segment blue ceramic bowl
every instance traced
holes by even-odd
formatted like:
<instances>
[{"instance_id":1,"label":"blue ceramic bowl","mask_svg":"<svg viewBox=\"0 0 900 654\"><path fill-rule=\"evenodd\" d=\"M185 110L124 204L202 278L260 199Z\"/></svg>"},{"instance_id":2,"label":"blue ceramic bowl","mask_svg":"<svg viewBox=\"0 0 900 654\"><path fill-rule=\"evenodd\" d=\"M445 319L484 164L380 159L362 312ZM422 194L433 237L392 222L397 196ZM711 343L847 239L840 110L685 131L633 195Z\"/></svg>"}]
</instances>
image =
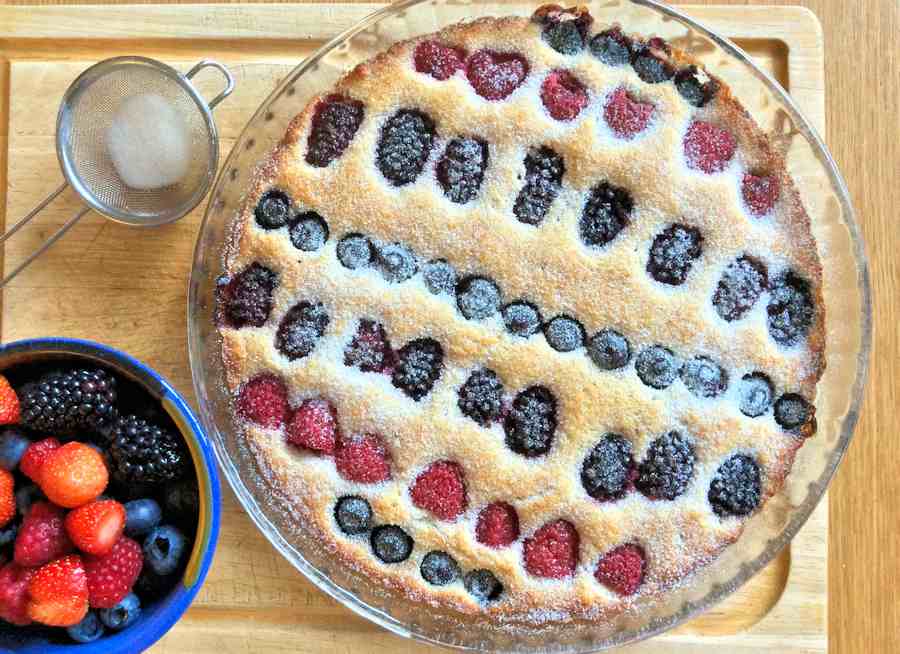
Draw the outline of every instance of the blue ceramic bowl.
<instances>
[{"instance_id":1,"label":"blue ceramic bowl","mask_svg":"<svg viewBox=\"0 0 900 654\"><path fill-rule=\"evenodd\" d=\"M0 372L13 371L20 366L50 364L54 362L80 364L99 364L117 374L120 378L137 384L159 402L181 432L190 452L197 475L199 494L199 513L195 543L183 578L168 595L143 607L138 621L119 633L109 632L97 641L87 644L61 644L68 638L62 629L53 630L59 637L48 639L47 635L14 628L0 620L0 651L24 654L134 654L148 648L165 634L181 617L197 593L207 574L212 561L218 536L221 510L219 481L212 447L188 404L163 377L129 355L101 344L77 339L49 338L14 342L0 346Z\"/></svg>"}]
</instances>

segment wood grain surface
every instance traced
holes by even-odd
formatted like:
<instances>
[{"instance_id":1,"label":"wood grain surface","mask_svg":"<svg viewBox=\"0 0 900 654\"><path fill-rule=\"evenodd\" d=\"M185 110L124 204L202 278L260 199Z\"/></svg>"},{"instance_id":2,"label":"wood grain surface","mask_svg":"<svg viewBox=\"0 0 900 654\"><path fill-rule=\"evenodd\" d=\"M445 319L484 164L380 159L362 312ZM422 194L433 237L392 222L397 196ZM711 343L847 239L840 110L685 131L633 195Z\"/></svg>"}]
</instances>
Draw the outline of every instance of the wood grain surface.
<instances>
[{"instance_id":1,"label":"wood grain surface","mask_svg":"<svg viewBox=\"0 0 900 654\"><path fill-rule=\"evenodd\" d=\"M895 41L900 30L900 5L894 0L807 0L801 3L816 12L824 27L828 126L825 137L848 182L868 244L874 295L876 333L866 405L856 437L830 494L829 643L834 652L900 652L900 602L892 580L900 571L900 545L897 538L899 476L894 472L892 442L900 423L893 411L898 403L900 344L897 301L900 270L896 254L900 238L895 216L900 199L896 177L900 169L900 52ZM83 334L83 325L72 318L93 310L97 316L92 335L148 359L186 390L183 332L162 329L147 339L146 325L183 311L183 296L148 301L148 291L184 282L185 267L196 226L185 221L155 233L149 232L137 251L126 246L124 228L104 222L72 240L72 246L62 251L63 282L40 276L16 299L7 298L4 313L26 311L31 328L20 335L37 335L47 323L55 334ZM272 609L271 622L282 625L283 651L306 650L311 643L292 641L297 609L317 629L318 649L346 649L351 647L329 628L330 602L315 591L288 598L289 610L273 608L286 602L275 586L266 590ZM267 557L266 542L236 529L232 547L248 554L223 563L250 574L246 588L237 583L232 592L256 597L258 579L280 580L296 574L279 557ZM208 636L251 617L239 608L214 618L200 605L190 616L207 625ZM392 637L360 633L369 651L412 651L414 647ZM86 45L76 39L35 46L76 61ZM250 627L224 651L260 651ZM167 44L187 60L203 52L204 41ZM253 53L262 61L289 63L280 47ZM28 172L29 188L56 178L56 170ZM33 135L32 156L46 157L47 132ZM232 501L227 504L225 521L234 524L249 523ZM8 69L0 72L0 103L8 100L11 81ZM367 624L348 615L340 629L351 633L367 629ZM86 277L85 265L107 270L113 282ZM240 47L218 43L233 61L242 55ZM691 4L742 5L755 3L694 0ZM41 293L53 290L53 303L34 301ZM15 166L1 149L0 169ZM775 640L757 648L783 652ZM0 124L0 141L8 138L8 123ZM5 55L11 43L0 40L0 55ZM29 200L20 194L15 206L22 207ZM89 297L70 291L89 287ZM163 651L192 651L165 645ZM37 84L40 80L24 78L22 84ZM11 187L9 202L20 189ZM290 61L303 56L299 47ZM127 270L128 280L115 278ZM60 211L49 222L63 218ZM765 4L790 4L771 0Z\"/></svg>"}]
</instances>

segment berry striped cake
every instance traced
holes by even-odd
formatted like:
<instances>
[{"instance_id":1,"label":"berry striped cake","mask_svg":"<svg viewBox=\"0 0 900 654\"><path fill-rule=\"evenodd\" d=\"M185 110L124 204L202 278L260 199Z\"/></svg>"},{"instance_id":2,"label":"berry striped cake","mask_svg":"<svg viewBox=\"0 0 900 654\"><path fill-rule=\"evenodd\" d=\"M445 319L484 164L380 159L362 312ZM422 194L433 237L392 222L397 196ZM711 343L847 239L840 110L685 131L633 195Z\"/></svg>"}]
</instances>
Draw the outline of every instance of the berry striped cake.
<instances>
[{"instance_id":1,"label":"berry striped cake","mask_svg":"<svg viewBox=\"0 0 900 654\"><path fill-rule=\"evenodd\" d=\"M618 25L596 25L586 10L545 6L531 16L480 19L407 41L358 66L308 104L258 171L233 226L218 292L218 321L236 426L268 482L325 550L379 587L438 608L505 622L607 617L645 596L661 596L740 537L746 522L783 485L799 446L815 432L815 388L825 366L821 269L808 218L780 154L720 79L660 38L643 38Z\"/></svg>"}]
</instances>

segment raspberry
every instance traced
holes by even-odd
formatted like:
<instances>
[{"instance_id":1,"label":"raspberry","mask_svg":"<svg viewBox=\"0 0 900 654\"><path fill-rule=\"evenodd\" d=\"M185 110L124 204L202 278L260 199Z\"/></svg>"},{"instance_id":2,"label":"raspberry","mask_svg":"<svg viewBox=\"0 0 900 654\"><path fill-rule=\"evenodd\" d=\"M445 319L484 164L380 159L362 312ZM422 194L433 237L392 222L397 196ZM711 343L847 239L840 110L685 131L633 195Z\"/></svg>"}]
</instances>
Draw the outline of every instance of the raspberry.
<instances>
[{"instance_id":1,"label":"raspberry","mask_svg":"<svg viewBox=\"0 0 900 654\"><path fill-rule=\"evenodd\" d=\"M141 546L134 540L123 536L114 545L108 553L98 556L90 555L85 557L84 561L90 604L92 608L112 608L130 593L143 568L143 554Z\"/></svg>"},{"instance_id":2,"label":"raspberry","mask_svg":"<svg viewBox=\"0 0 900 654\"><path fill-rule=\"evenodd\" d=\"M617 547L606 554L600 559L595 570L594 575L597 581L612 591L623 596L628 596L634 594L643 582L646 563L646 557L642 548L635 544L626 544Z\"/></svg>"},{"instance_id":3,"label":"raspberry","mask_svg":"<svg viewBox=\"0 0 900 654\"><path fill-rule=\"evenodd\" d=\"M36 570L33 568L20 566L13 561L0 568L0 618L16 626L23 626L32 623L27 611L28 597L28 585Z\"/></svg>"},{"instance_id":4,"label":"raspberry","mask_svg":"<svg viewBox=\"0 0 900 654\"><path fill-rule=\"evenodd\" d=\"M672 78L675 74L675 70L669 63L658 56L649 48L645 48L633 56L632 65L636 73L641 80L649 84L655 84L664 82Z\"/></svg>"},{"instance_id":5,"label":"raspberry","mask_svg":"<svg viewBox=\"0 0 900 654\"><path fill-rule=\"evenodd\" d=\"M807 423L813 423L812 431L816 430L814 418L815 411L814 407L801 396L795 393L786 393L775 402L774 415L776 421L783 429L799 434Z\"/></svg>"},{"instance_id":6,"label":"raspberry","mask_svg":"<svg viewBox=\"0 0 900 654\"><path fill-rule=\"evenodd\" d=\"M290 198L282 191L273 189L266 192L259 200L254 210L254 215L256 223L262 228L266 230L273 230L281 228L287 224L291 216L292 204Z\"/></svg>"},{"instance_id":7,"label":"raspberry","mask_svg":"<svg viewBox=\"0 0 900 654\"><path fill-rule=\"evenodd\" d=\"M654 345L643 350L639 353L635 361L635 369L640 380L646 385L659 390L664 389L671 385L678 376L681 370L682 364L672 351L660 345Z\"/></svg>"},{"instance_id":8,"label":"raspberry","mask_svg":"<svg viewBox=\"0 0 900 654\"><path fill-rule=\"evenodd\" d=\"M504 389L502 384L494 371L487 369L481 369L473 372L459 389L458 396L458 404L460 411L480 425L486 427L500 418L503 407L502 404Z\"/></svg>"},{"instance_id":9,"label":"raspberry","mask_svg":"<svg viewBox=\"0 0 900 654\"><path fill-rule=\"evenodd\" d=\"M21 418L21 410L19 398L4 375L0 375L0 425L15 424L19 422Z\"/></svg>"},{"instance_id":10,"label":"raspberry","mask_svg":"<svg viewBox=\"0 0 900 654\"><path fill-rule=\"evenodd\" d=\"M493 573L485 569L479 569L467 573L464 579L464 585L467 591L480 602L486 603L497 599L502 595L504 588L502 584Z\"/></svg>"},{"instance_id":11,"label":"raspberry","mask_svg":"<svg viewBox=\"0 0 900 654\"><path fill-rule=\"evenodd\" d=\"M502 315L506 329L513 335L523 338L527 338L539 332L541 328L542 318L538 309L534 304L524 301L515 301L502 308Z\"/></svg>"},{"instance_id":12,"label":"raspberry","mask_svg":"<svg viewBox=\"0 0 900 654\"><path fill-rule=\"evenodd\" d=\"M721 318L729 322L743 318L756 302L768 286L767 271L763 263L751 257L743 256L730 263L723 273L712 299L713 305L716 311Z\"/></svg>"},{"instance_id":13,"label":"raspberry","mask_svg":"<svg viewBox=\"0 0 900 654\"><path fill-rule=\"evenodd\" d=\"M759 371L744 376L738 386L739 406L741 412L748 417L758 417L767 412L772 403L774 396L774 387L769 377Z\"/></svg>"},{"instance_id":14,"label":"raspberry","mask_svg":"<svg viewBox=\"0 0 900 654\"><path fill-rule=\"evenodd\" d=\"M456 289L457 297L457 305L463 316L470 320L479 320L490 317L499 310L502 299L501 292L498 286L490 279L478 276L470 276L460 281Z\"/></svg>"},{"instance_id":15,"label":"raspberry","mask_svg":"<svg viewBox=\"0 0 900 654\"><path fill-rule=\"evenodd\" d=\"M418 44L413 55L415 71L429 75L440 82L448 79L464 68L466 55L463 49L456 47L444 45L435 41L427 40Z\"/></svg>"},{"instance_id":16,"label":"raspberry","mask_svg":"<svg viewBox=\"0 0 900 654\"><path fill-rule=\"evenodd\" d=\"M631 350L629 342L623 335L613 329L603 329L592 336L587 344L588 357L602 370L614 370L619 369L627 365L631 357Z\"/></svg>"},{"instance_id":17,"label":"raspberry","mask_svg":"<svg viewBox=\"0 0 900 654\"><path fill-rule=\"evenodd\" d=\"M394 356L383 326L379 323L362 318L351 341L344 350L344 364L351 367L355 367L365 372L385 372L393 366Z\"/></svg>"},{"instance_id":18,"label":"raspberry","mask_svg":"<svg viewBox=\"0 0 900 654\"><path fill-rule=\"evenodd\" d=\"M363 498L356 496L344 496L339 499L334 508L335 519L341 531L348 535L359 535L370 531L373 519L373 513L369 502Z\"/></svg>"},{"instance_id":19,"label":"raspberry","mask_svg":"<svg viewBox=\"0 0 900 654\"><path fill-rule=\"evenodd\" d=\"M418 268L415 256L406 246L398 243L382 245L376 249L375 262L377 268L386 281L393 283L398 283L408 280L417 272Z\"/></svg>"},{"instance_id":20,"label":"raspberry","mask_svg":"<svg viewBox=\"0 0 900 654\"><path fill-rule=\"evenodd\" d=\"M642 102L633 98L624 87L618 87L609 97L604 107L604 118L609 127L617 137L624 139L630 139L646 129L654 112L654 104L647 102Z\"/></svg>"},{"instance_id":21,"label":"raspberry","mask_svg":"<svg viewBox=\"0 0 900 654\"><path fill-rule=\"evenodd\" d=\"M300 215L290 223L289 236L294 247L302 251L310 252L319 250L325 245L329 236L329 230L326 222L320 215L310 210Z\"/></svg>"},{"instance_id":22,"label":"raspberry","mask_svg":"<svg viewBox=\"0 0 900 654\"><path fill-rule=\"evenodd\" d=\"M370 539L370 543L374 553L382 562L391 564L401 562L409 558L414 544L413 539L400 527L393 525L383 525L373 529Z\"/></svg>"},{"instance_id":23,"label":"raspberry","mask_svg":"<svg viewBox=\"0 0 900 654\"><path fill-rule=\"evenodd\" d=\"M432 585L441 586L447 585L455 581L461 574L459 566L453 557L445 552L439 551L431 551L423 557L420 567L420 572L423 578Z\"/></svg>"},{"instance_id":24,"label":"raspberry","mask_svg":"<svg viewBox=\"0 0 900 654\"><path fill-rule=\"evenodd\" d=\"M481 50L470 56L466 68L466 76L472 87L479 96L491 101L498 101L506 98L522 84L529 71L529 65L523 56L513 53L503 53L486 50Z\"/></svg>"},{"instance_id":25,"label":"raspberry","mask_svg":"<svg viewBox=\"0 0 900 654\"><path fill-rule=\"evenodd\" d=\"M224 317L231 326L237 328L248 327L260 327L267 321L273 305L272 295L278 284L278 275L255 261L220 289L221 300L224 306Z\"/></svg>"},{"instance_id":26,"label":"raspberry","mask_svg":"<svg viewBox=\"0 0 900 654\"><path fill-rule=\"evenodd\" d=\"M301 301L289 309L279 324L275 339L275 346L278 351L291 361L306 357L310 354L326 331L330 318L321 303L313 303L305 301Z\"/></svg>"},{"instance_id":27,"label":"raspberry","mask_svg":"<svg viewBox=\"0 0 900 654\"><path fill-rule=\"evenodd\" d=\"M64 521L66 532L75 546L84 553L99 555L105 555L111 550L123 533L126 520L126 511L124 506L115 500L98 500L82 506L69 512Z\"/></svg>"},{"instance_id":28,"label":"raspberry","mask_svg":"<svg viewBox=\"0 0 900 654\"><path fill-rule=\"evenodd\" d=\"M14 489L15 481L13 474L6 470L0 469L0 527L4 527L16 516L16 502Z\"/></svg>"},{"instance_id":29,"label":"raspberry","mask_svg":"<svg viewBox=\"0 0 900 654\"><path fill-rule=\"evenodd\" d=\"M534 576L557 579L573 576L579 559L579 535L575 527L569 522L562 519L546 524L537 530L532 536L524 540L524 564L527 571Z\"/></svg>"},{"instance_id":30,"label":"raspberry","mask_svg":"<svg viewBox=\"0 0 900 654\"><path fill-rule=\"evenodd\" d=\"M349 99L339 95L329 95L317 104L311 123L311 128L308 140L306 162L312 166L325 167L342 155L354 137L362 122L364 115L363 102Z\"/></svg>"},{"instance_id":31,"label":"raspberry","mask_svg":"<svg viewBox=\"0 0 900 654\"><path fill-rule=\"evenodd\" d=\"M519 393L513 401L511 409L504 422L505 440L507 446L513 451L529 458L542 455L550 450L557 425L557 405L555 397L548 389L542 386L532 386Z\"/></svg>"},{"instance_id":32,"label":"raspberry","mask_svg":"<svg viewBox=\"0 0 900 654\"><path fill-rule=\"evenodd\" d=\"M436 130L433 120L422 111L403 109L392 115L382 127L376 150L376 161L380 171L392 186L402 186L413 182L422 171L434 144Z\"/></svg>"},{"instance_id":33,"label":"raspberry","mask_svg":"<svg viewBox=\"0 0 900 654\"><path fill-rule=\"evenodd\" d=\"M363 235L354 233L349 234L342 238L337 247L337 256L342 265L346 268L353 270L368 266L371 262L373 255L373 249L370 240Z\"/></svg>"},{"instance_id":34,"label":"raspberry","mask_svg":"<svg viewBox=\"0 0 900 654\"><path fill-rule=\"evenodd\" d=\"M109 433L110 443L109 451L114 479L120 483L133 484L147 483L156 484L173 482L185 476L189 468L188 460L189 456L181 437L171 430L134 415L129 415L120 418Z\"/></svg>"},{"instance_id":35,"label":"raspberry","mask_svg":"<svg viewBox=\"0 0 900 654\"><path fill-rule=\"evenodd\" d=\"M40 566L72 550L72 545L64 526L64 511L48 502L34 502L19 528L14 547L14 560L18 565L26 567Z\"/></svg>"},{"instance_id":36,"label":"raspberry","mask_svg":"<svg viewBox=\"0 0 900 654\"><path fill-rule=\"evenodd\" d=\"M334 452L336 470L341 476L350 481L369 484L382 482L391 478L390 461L390 456L383 442L379 436L368 434L362 436L340 439Z\"/></svg>"},{"instance_id":37,"label":"raspberry","mask_svg":"<svg viewBox=\"0 0 900 654\"><path fill-rule=\"evenodd\" d=\"M242 417L265 428L278 428L283 424L288 411L287 390L282 380L272 374L264 373L250 380L241 388L237 401L237 410Z\"/></svg>"},{"instance_id":38,"label":"raspberry","mask_svg":"<svg viewBox=\"0 0 900 654\"><path fill-rule=\"evenodd\" d=\"M484 172L488 164L488 145L483 141L472 138L457 138L450 141L436 167L436 177L444 193L451 202L459 204L464 204L474 199L477 195L484 178Z\"/></svg>"},{"instance_id":39,"label":"raspberry","mask_svg":"<svg viewBox=\"0 0 900 654\"><path fill-rule=\"evenodd\" d=\"M520 222L531 225L536 225L543 221L551 205L557 196L560 188L565 169L563 158L547 146L530 149L524 161L525 171L525 183L518 195L512 212Z\"/></svg>"},{"instance_id":40,"label":"raspberry","mask_svg":"<svg viewBox=\"0 0 900 654\"><path fill-rule=\"evenodd\" d=\"M753 512L759 504L761 499L761 479L759 467L755 460L746 455L737 454L724 461L717 470L711 482L708 494L708 499L715 513L721 517L734 516L744 516Z\"/></svg>"},{"instance_id":41,"label":"raspberry","mask_svg":"<svg viewBox=\"0 0 900 654\"><path fill-rule=\"evenodd\" d=\"M621 66L630 62L631 58L631 41L623 35L619 27L614 27L597 34L590 40L590 50L592 54L605 64L612 66Z\"/></svg>"},{"instance_id":42,"label":"raspberry","mask_svg":"<svg viewBox=\"0 0 900 654\"><path fill-rule=\"evenodd\" d=\"M705 356L698 356L685 362L680 372L682 382L693 395L704 398L711 398L719 396L727 389L728 375L720 366Z\"/></svg>"},{"instance_id":43,"label":"raspberry","mask_svg":"<svg viewBox=\"0 0 900 654\"><path fill-rule=\"evenodd\" d=\"M541 99L551 117L559 121L571 121L588 105L588 95L585 87L571 72L563 70L553 70L545 79L541 86Z\"/></svg>"},{"instance_id":44,"label":"raspberry","mask_svg":"<svg viewBox=\"0 0 900 654\"><path fill-rule=\"evenodd\" d=\"M457 275L455 270L451 264L442 259L429 261L423 268L423 276L424 282L429 292L435 295L446 294L452 295L455 291L457 279Z\"/></svg>"},{"instance_id":45,"label":"raspberry","mask_svg":"<svg viewBox=\"0 0 900 654\"><path fill-rule=\"evenodd\" d=\"M707 77L705 81L701 81L700 77L701 73L696 66L691 65L678 72L675 76L675 87L688 104L697 107L702 107L709 103L718 91L719 85L715 80Z\"/></svg>"},{"instance_id":46,"label":"raspberry","mask_svg":"<svg viewBox=\"0 0 900 654\"><path fill-rule=\"evenodd\" d=\"M466 510L468 504L465 483L462 469L457 463L449 461L438 461L429 465L423 472L418 475L410 489L411 498L414 505L433 514L439 519L449 521L454 520Z\"/></svg>"},{"instance_id":47,"label":"raspberry","mask_svg":"<svg viewBox=\"0 0 900 654\"><path fill-rule=\"evenodd\" d=\"M517 540L519 536L519 520L516 510L510 504L503 502L495 502L485 507L478 515L476 526L476 538L478 542L492 548L499 548L508 546Z\"/></svg>"},{"instance_id":48,"label":"raspberry","mask_svg":"<svg viewBox=\"0 0 900 654\"><path fill-rule=\"evenodd\" d=\"M777 343L787 346L794 345L807 334L812 323L815 312L809 283L792 271L787 271L774 280L770 289L770 296L767 308L767 321L769 333Z\"/></svg>"},{"instance_id":49,"label":"raspberry","mask_svg":"<svg viewBox=\"0 0 900 654\"><path fill-rule=\"evenodd\" d=\"M59 434L88 430L93 431L107 424L115 415L114 405L117 398L117 380L102 369L81 369L45 375L35 384L26 385L21 391L21 417L24 425L34 430Z\"/></svg>"},{"instance_id":50,"label":"raspberry","mask_svg":"<svg viewBox=\"0 0 900 654\"><path fill-rule=\"evenodd\" d=\"M685 136L683 145L684 153L688 167L709 174L720 172L725 170L735 153L737 146L735 138L731 132L710 123L702 121L694 121L689 127Z\"/></svg>"},{"instance_id":51,"label":"raspberry","mask_svg":"<svg viewBox=\"0 0 900 654\"><path fill-rule=\"evenodd\" d=\"M617 434L607 434L591 450L585 458L582 464L580 478L585 491L593 498L599 501L611 501L623 498L634 480L636 470L630 441Z\"/></svg>"},{"instance_id":52,"label":"raspberry","mask_svg":"<svg viewBox=\"0 0 900 654\"><path fill-rule=\"evenodd\" d=\"M702 246L703 238L698 229L685 225L675 224L668 227L656 236L650 249L646 269L653 279L661 283L674 286L683 284L695 260L699 258L702 253Z\"/></svg>"},{"instance_id":53,"label":"raspberry","mask_svg":"<svg viewBox=\"0 0 900 654\"><path fill-rule=\"evenodd\" d=\"M600 247L613 240L630 221L630 215L633 209L633 200L629 192L623 188L615 186L607 182L602 182L593 188L583 210L579 223L579 233L582 240L586 245Z\"/></svg>"},{"instance_id":54,"label":"raspberry","mask_svg":"<svg viewBox=\"0 0 900 654\"><path fill-rule=\"evenodd\" d=\"M28 615L33 620L49 626L70 626L82 621L88 610L88 593L86 576L81 557L74 555L68 555L45 565L35 572L28 584Z\"/></svg>"},{"instance_id":55,"label":"raspberry","mask_svg":"<svg viewBox=\"0 0 900 654\"><path fill-rule=\"evenodd\" d=\"M76 508L93 500L106 489L109 478L107 467L103 456L90 446L74 441L63 445L49 454L41 467L39 486L50 501L65 508Z\"/></svg>"},{"instance_id":56,"label":"raspberry","mask_svg":"<svg viewBox=\"0 0 900 654\"><path fill-rule=\"evenodd\" d=\"M746 172L742 180L741 191L744 202L752 215L759 217L765 216L772 210L780 195L780 183L778 178L773 176L757 176Z\"/></svg>"},{"instance_id":57,"label":"raspberry","mask_svg":"<svg viewBox=\"0 0 900 654\"><path fill-rule=\"evenodd\" d=\"M635 484L639 491L650 499L661 500L672 500L684 493L693 475L696 458L691 443L678 432L673 431L658 438L651 443L645 458L641 463L638 470L638 477Z\"/></svg>"},{"instance_id":58,"label":"raspberry","mask_svg":"<svg viewBox=\"0 0 900 654\"><path fill-rule=\"evenodd\" d=\"M441 373L443 366L444 353L441 345L432 338L421 338L409 342L397 352L397 363L392 375L392 384L417 402L430 392Z\"/></svg>"},{"instance_id":59,"label":"raspberry","mask_svg":"<svg viewBox=\"0 0 900 654\"><path fill-rule=\"evenodd\" d=\"M561 352L570 352L583 346L585 338L585 331L580 322L569 316L561 315L553 318L545 325L544 330L545 337L549 345L555 350Z\"/></svg>"},{"instance_id":60,"label":"raspberry","mask_svg":"<svg viewBox=\"0 0 900 654\"><path fill-rule=\"evenodd\" d=\"M19 466L20 471L33 481L38 482L40 478L40 470L45 460L50 453L62 445L56 438L51 438L53 437L34 442L29 445L22 457Z\"/></svg>"},{"instance_id":61,"label":"raspberry","mask_svg":"<svg viewBox=\"0 0 900 654\"><path fill-rule=\"evenodd\" d=\"M290 417L286 426L286 438L288 443L314 451L329 455L333 453L337 442L337 414L335 408L327 401L320 399L308 399L303 402Z\"/></svg>"}]
</instances>

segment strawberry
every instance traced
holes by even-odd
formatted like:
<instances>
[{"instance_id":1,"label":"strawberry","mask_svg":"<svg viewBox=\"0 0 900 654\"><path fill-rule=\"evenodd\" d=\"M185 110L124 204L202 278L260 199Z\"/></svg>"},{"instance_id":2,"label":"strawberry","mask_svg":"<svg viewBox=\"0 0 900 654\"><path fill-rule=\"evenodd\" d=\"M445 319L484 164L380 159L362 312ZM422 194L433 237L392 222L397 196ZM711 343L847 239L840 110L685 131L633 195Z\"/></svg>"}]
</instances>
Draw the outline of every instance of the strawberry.
<instances>
[{"instance_id":1,"label":"strawberry","mask_svg":"<svg viewBox=\"0 0 900 654\"><path fill-rule=\"evenodd\" d=\"M526 569L533 575L541 577L557 579L572 576L578 563L579 553L579 534L572 524L564 520L558 520L546 524L536 531L533 536L524 540L524 561Z\"/></svg>"},{"instance_id":2,"label":"strawberry","mask_svg":"<svg viewBox=\"0 0 900 654\"><path fill-rule=\"evenodd\" d=\"M476 538L479 543L494 548L504 547L513 543L519 536L519 522L517 513L514 507L504 502L495 502L485 507L478 515L476 527Z\"/></svg>"},{"instance_id":3,"label":"strawberry","mask_svg":"<svg viewBox=\"0 0 900 654\"><path fill-rule=\"evenodd\" d=\"M22 567L11 561L0 570L0 618L14 625L23 626L28 624L32 621L28 616L27 607L28 595L27 591L29 582L36 569Z\"/></svg>"},{"instance_id":4,"label":"strawberry","mask_svg":"<svg viewBox=\"0 0 900 654\"><path fill-rule=\"evenodd\" d=\"M640 546L633 544L626 544L615 548L602 557L598 563L594 575L598 582L620 595L627 596L635 593L643 581L645 564L645 555L643 550Z\"/></svg>"},{"instance_id":5,"label":"strawberry","mask_svg":"<svg viewBox=\"0 0 900 654\"><path fill-rule=\"evenodd\" d=\"M77 555L68 555L45 565L35 572L28 585L29 601L27 607L29 617L33 620L49 626L71 626L81 621L88 611L88 593L87 578L81 557Z\"/></svg>"},{"instance_id":6,"label":"strawberry","mask_svg":"<svg viewBox=\"0 0 900 654\"><path fill-rule=\"evenodd\" d=\"M6 470L0 469L0 527L5 527L16 514L16 505L14 484L15 482L13 475Z\"/></svg>"},{"instance_id":7,"label":"strawberry","mask_svg":"<svg viewBox=\"0 0 900 654\"><path fill-rule=\"evenodd\" d=\"M47 502L38 501L34 503L22 523L17 535L14 547L14 559L17 564L24 566L40 566L72 550L72 545L65 531L63 510Z\"/></svg>"},{"instance_id":8,"label":"strawberry","mask_svg":"<svg viewBox=\"0 0 900 654\"><path fill-rule=\"evenodd\" d=\"M19 422L21 417L20 412L20 405L18 397L16 393L5 376L0 375L0 425L15 424Z\"/></svg>"},{"instance_id":9,"label":"strawberry","mask_svg":"<svg viewBox=\"0 0 900 654\"><path fill-rule=\"evenodd\" d=\"M54 450L59 448L62 444L55 438L51 437L40 441L34 442L27 448L20 462L19 467L22 473L38 484L40 477L40 470L47 456Z\"/></svg>"},{"instance_id":10,"label":"strawberry","mask_svg":"<svg viewBox=\"0 0 900 654\"><path fill-rule=\"evenodd\" d=\"M333 454L337 438L337 430L336 411L327 401L320 399L308 399L303 402L289 419L286 428L287 441L294 445L325 454Z\"/></svg>"},{"instance_id":11,"label":"strawberry","mask_svg":"<svg viewBox=\"0 0 900 654\"><path fill-rule=\"evenodd\" d=\"M110 551L119 539L123 532L126 519L126 511L122 504L114 500L98 500L82 506L71 511L65 518L65 529L75 546L83 552L95 555L105 555Z\"/></svg>"},{"instance_id":12,"label":"strawberry","mask_svg":"<svg viewBox=\"0 0 900 654\"><path fill-rule=\"evenodd\" d=\"M94 449L85 444L73 441L53 450L46 458L40 470L39 486L48 498L57 505L68 508L76 508L93 500L105 490L108 482L108 471L103 456Z\"/></svg>"},{"instance_id":13,"label":"strawberry","mask_svg":"<svg viewBox=\"0 0 900 654\"><path fill-rule=\"evenodd\" d=\"M137 542L127 537L122 537L117 541L109 552L102 556L87 555L84 562L87 578L90 605L94 608L111 608L120 602L132 589L143 568L143 555L141 547Z\"/></svg>"},{"instance_id":14,"label":"strawberry","mask_svg":"<svg viewBox=\"0 0 900 654\"><path fill-rule=\"evenodd\" d=\"M436 461L418 476L410 489L410 493L413 503L418 507L430 512L440 519L445 520L453 520L466 510L468 504L462 469L457 463L449 461Z\"/></svg>"},{"instance_id":15,"label":"strawberry","mask_svg":"<svg viewBox=\"0 0 900 654\"><path fill-rule=\"evenodd\" d=\"M346 479L361 483L377 483L391 478L390 463L390 458L385 446L379 436L369 434L348 439L340 439L334 454L336 467L339 474Z\"/></svg>"}]
</instances>

